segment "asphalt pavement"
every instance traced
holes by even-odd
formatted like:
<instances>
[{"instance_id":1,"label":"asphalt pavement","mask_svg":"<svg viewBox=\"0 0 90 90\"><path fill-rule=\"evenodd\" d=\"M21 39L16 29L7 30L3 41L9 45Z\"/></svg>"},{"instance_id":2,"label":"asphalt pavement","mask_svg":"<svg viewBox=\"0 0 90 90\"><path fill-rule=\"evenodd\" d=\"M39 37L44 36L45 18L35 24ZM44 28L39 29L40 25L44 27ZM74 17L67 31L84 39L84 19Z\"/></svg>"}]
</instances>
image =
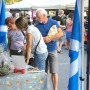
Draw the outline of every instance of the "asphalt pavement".
<instances>
[{"instance_id":1,"label":"asphalt pavement","mask_svg":"<svg viewBox=\"0 0 90 90\"><path fill-rule=\"evenodd\" d=\"M58 73L59 77L59 81L58 90L67 90L68 86L69 77L69 73L70 63L70 59L68 53L69 51L64 48L62 48L62 53L58 53L58 65L59 69Z\"/></svg>"},{"instance_id":2,"label":"asphalt pavement","mask_svg":"<svg viewBox=\"0 0 90 90\"><path fill-rule=\"evenodd\" d=\"M70 59L68 53L69 55L69 50L66 50L63 46L62 51L64 53L58 53L58 65L59 69L58 73L59 77L59 81L58 90L68 90L68 85L69 77L70 63ZM84 61L85 65L84 64L85 68L85 78L84 76L85 80L84 82L85 84L85 88L86 88L86 69L87 65L86 67L87 61L86 63L87 59L87 55L86 50L85 48L84 55L84 59L85 63ZM52 88L52 84L51 82L51 86L50 90L54 90ZM48 79L51 80L51 78ZM50 75L49 76L50 78ZM89 80L90 82L90 79ZM90 86L89 85L89 87L90 87ZM85 89L85 90L86 90L86 89Z\"/></svg>"}]
</instances>

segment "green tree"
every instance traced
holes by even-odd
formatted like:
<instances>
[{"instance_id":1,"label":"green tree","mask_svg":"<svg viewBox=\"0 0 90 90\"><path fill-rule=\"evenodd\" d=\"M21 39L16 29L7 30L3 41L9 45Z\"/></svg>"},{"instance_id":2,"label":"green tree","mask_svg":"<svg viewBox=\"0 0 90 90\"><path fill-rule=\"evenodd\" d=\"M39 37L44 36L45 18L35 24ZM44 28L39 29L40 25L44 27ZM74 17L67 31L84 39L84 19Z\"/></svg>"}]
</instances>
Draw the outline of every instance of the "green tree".
<instances>
[{"instance_id":1,"label":"green tree","mask_svg":"<svg viewBox=\"0 0 90 90\"><path fill-rule=\"evenodd\" d=\"M13 3L21 1L22 0L5 0L5 3L8 4L13 4Z\"/></svg>"}]
</instances>

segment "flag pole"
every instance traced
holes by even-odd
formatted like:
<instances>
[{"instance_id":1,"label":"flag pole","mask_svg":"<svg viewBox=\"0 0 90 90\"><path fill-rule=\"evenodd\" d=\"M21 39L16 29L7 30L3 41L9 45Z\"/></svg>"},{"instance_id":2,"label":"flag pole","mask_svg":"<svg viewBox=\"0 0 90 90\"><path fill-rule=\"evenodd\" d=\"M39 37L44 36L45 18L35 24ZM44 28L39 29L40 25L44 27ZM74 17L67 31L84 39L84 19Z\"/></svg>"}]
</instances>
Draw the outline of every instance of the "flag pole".
<instances>
[{"instance_id":1,"label":"flag pole","mask_svg":"<svg viewBox=\"0 0 90 90\"><path fill-rule=\"evenodd\" d=\"M81 27L82 33L81 31L82 36L81 34L82 41L81 39L82 42L80 43L82 44L81 51L81 63L82 65L81 64L82 68L82 73L81 71L82 75L80 79L82 82L82 90L86 90L85 85L85 65L84 52L84 0L81 0Z\"/></svg>"},{"instance_id":2,"label":"flag pole","mask_svg":"<svg viewBox=\"0 0 90 90\"><path fill-rule=\"evenodd\" d=\"M89 26L90 22L90 1L87 2L89 2L88 5L88 34L87 47L87 81L86 88L87 86L86 90L90 90L89 86L90 88L89 84L90 86L90 83L89 79L90 79L89 77L90 73L90 24Z\"/></svg>"}]
</instances>

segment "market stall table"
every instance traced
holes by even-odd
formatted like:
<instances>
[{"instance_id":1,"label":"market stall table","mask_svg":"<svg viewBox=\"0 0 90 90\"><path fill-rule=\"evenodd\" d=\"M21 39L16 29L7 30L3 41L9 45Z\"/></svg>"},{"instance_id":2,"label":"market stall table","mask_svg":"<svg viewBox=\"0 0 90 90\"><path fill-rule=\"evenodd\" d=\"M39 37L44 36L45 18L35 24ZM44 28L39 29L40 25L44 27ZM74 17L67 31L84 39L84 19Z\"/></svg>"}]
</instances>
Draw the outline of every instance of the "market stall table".
<instances>
[{"instance_id":1,"label":"market stall table","mask_svg":"<svg viewBox=\"0 0 90 90\"><path fill-rule=\"evenodd\" d=\"M0 90L50 90L49 87L50 89L49 85L51 84L48 84L48 75L43 71L39 72L31 72L23 74L19 73L10 73L9 75L0 77Z\"/></svg>"}]
</instances>

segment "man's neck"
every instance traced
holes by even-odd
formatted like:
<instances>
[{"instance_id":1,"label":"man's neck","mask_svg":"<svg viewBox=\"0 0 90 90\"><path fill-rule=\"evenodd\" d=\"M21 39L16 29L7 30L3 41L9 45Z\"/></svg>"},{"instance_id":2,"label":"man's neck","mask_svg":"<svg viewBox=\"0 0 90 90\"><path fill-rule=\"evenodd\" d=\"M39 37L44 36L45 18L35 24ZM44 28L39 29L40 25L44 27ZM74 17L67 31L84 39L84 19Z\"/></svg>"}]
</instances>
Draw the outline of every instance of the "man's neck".
<instances>
[{"instance_id":1,"label":"man's neck","mask_svg":"<svg viewBox=\"0 0 90 90\"><path fill-rule=\"evenodd\" d=\"M48 22L48 18L47 17L43 23L44 24L46 24Z\"/></svg>"}]
</instances>

